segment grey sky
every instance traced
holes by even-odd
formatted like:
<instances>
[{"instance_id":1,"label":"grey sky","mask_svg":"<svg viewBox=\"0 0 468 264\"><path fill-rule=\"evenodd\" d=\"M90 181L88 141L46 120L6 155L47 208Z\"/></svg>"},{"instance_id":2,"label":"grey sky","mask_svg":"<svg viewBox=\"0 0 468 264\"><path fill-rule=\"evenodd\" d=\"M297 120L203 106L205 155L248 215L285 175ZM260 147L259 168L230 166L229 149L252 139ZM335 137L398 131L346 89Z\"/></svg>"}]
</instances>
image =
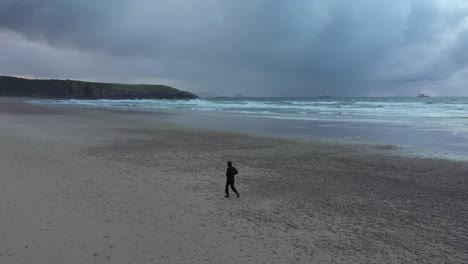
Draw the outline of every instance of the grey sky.
<instances>
[{"instance_id":1,"label":"grey sky","mask_svg":"<svg viewBox=\"0 0 468 264\"><path fill-rule=\"evenodd\" d=\"M106 1L84 0L0 0L0 75L12 75L45 78L63 78L136 83L163 83L194 92L206 91L230 95L238 93L256 96L311 96L319 94L371 96L413 95L424 92L434 95L468 95L468 0L290 0L251 0L247 1L229 0L112 0Z\"/></svg>"}]
</instances>

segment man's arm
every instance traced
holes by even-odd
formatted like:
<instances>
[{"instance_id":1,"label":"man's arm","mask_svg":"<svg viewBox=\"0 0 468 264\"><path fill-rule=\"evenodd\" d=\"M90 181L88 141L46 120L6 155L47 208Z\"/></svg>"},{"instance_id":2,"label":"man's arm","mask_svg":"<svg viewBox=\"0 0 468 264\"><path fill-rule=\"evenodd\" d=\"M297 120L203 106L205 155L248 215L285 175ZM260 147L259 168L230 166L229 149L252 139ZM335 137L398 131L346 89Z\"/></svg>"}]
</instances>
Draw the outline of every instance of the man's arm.
<instances>
[{"instance_id":1,"label":"man's arm","mask_svg":"<svg viewBox=\"0 0 468 264\"><path fill-rule=\"evenodd\" d=\"M233 167L234 176L235 175L239 174L238 173L237 169Z\"/></svg>"}]
</instances>

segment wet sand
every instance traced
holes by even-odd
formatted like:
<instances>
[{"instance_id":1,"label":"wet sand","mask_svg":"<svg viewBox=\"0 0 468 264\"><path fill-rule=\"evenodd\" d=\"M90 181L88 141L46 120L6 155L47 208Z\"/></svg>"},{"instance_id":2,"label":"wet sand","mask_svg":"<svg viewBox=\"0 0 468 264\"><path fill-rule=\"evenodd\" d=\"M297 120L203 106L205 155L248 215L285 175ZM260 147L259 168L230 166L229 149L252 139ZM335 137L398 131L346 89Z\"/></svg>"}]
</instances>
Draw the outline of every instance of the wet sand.
<instances>
[{"instance_id":1,"label":"wet sand","mask_svg":"<svg viewBox=\"0 0 468 264\"><path fill-rule=\"evenodd\" d=\"M411 158L399 155L398 150L390 146L359 145L287 140L256 135L189 128L165 122L165 114L113 111L31 105L9 99L0 99L0 263L467 263L468 256L468 163L435 159ZM242 198L224 198L225 163L231 159L239 171L235 181Z\"/></svg>"}]
</instances>

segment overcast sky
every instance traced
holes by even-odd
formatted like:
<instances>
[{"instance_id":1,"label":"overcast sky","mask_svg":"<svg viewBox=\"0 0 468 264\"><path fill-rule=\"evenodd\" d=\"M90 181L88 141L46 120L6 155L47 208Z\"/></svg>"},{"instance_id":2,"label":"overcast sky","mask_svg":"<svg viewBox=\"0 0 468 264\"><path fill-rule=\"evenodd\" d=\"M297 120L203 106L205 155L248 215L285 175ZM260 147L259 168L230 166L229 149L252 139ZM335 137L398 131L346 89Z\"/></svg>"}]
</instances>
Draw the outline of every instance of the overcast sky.
<instances>
[{"instance_id":1,"label":"overcast sky","mask_svg":"<svg viewBox=\"0 0 468 264\"><path fill-rule=\"evenodd\" d=\"M303 96L326 95L383 96L414 95L420 92L436 95L468 95L468 0L245 0L110 0L106 1L86 0L0 0L0 74L40 78L62 78L112 82L145 83L162 83L193 92L214 92L220 95L243 94L253 96Z\"/></svg>"}]
</instances>

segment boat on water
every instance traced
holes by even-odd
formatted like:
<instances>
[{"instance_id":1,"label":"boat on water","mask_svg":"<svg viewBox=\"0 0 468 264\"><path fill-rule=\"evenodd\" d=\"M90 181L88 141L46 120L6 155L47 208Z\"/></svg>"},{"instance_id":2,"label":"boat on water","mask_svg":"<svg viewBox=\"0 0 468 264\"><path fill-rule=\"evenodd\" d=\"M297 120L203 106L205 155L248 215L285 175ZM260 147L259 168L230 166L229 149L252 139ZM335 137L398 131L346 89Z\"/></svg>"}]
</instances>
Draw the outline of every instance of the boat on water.
<instances>
[{"instance_id":1,"label":"boat on water","mask_svg":"<svg viewBox=\"0 0 468 264\"><path fill-rule=\"evenodd\" d=\"M428 95L423 94L425 93L418 93L417 97L431 97Z\"/></svg>"}]
</instances>

